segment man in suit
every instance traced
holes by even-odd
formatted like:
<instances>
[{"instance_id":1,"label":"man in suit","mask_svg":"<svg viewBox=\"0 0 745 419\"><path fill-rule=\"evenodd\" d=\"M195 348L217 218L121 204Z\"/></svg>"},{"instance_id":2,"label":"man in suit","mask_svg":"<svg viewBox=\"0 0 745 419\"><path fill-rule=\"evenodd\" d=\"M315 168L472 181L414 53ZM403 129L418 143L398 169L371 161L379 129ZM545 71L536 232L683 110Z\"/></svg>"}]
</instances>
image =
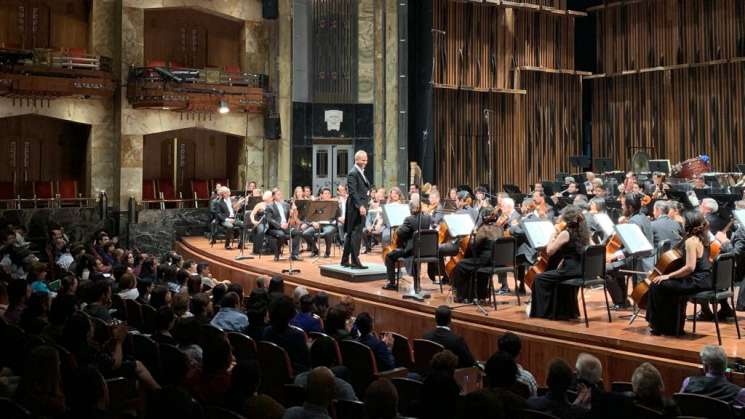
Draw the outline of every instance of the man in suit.
<instances>
[{"instance_id":1,"label":"man in suit","mask_svg":"<svg viewBox=\"0 0 745 419\"><path fill-rule=\"evenodd\" d=\"M432 221L433 226L436 227L441 223L445 214L443 206L441 202L440 196L439 192L435 190L429 193L429 204L432 209L431 211Z\"/></svg>"},{"instance_id":2,"label":"man in suit","mask_svg":"<svg viewBox=\"0 0 745 419\"><path fill-rule=\"evenodd\" d=\"M705 198L701 201L700 210L709 225L710 232L715 235L720 231L722 231L726 226L728 222L719 215L719 206L716 200L709 198Z\"/></svg>"},{"instance_id":3,"label":"man in suit","mask_svg":"<svg viewBox=\"0 0 745 419\"><path fill-rule=\"evenodd\" d=\"M236 232L237 229L239 232L242 225L242 221L236 218L236 214L231 201L229 188L223 186L218 189L218 195L216 199L210 203L210 208L213 216L225 229L225 249L231 249L230 243Z\"/></svg>"},{"instance_id":4,"label":"man in suit","mask_svg":"<svg viewBox=\"0 0 745 419\"><path fill-rule=\"evenodd\" d=\"M435 314L436 328L424 334L422 338L441 344L446 349L457 355L459 360L458 364L458 368L464 368L473 366L476 362L464 338L453 333L450 328L452 313L451 309L446 305L442 305L436 308Z\"/></svg>"},{"instance_id":5,"label":"man in suit","mask_svg":"<svg viewBox=\"0 0 745 419\"><path fill-rule=\"evenodd\" d=\"M515 210L515 204L514 199L507 197L501 199L500 207L501 213L501 217L504 217L504 224L502 225L504 230L508 230L514 223L518 223L521 218L521 216L519 212ZM507 281L507 277L506 273L500 273L498 276L500 285L500 289L497 291L497 295L510 295L510 290Z\"/></svg>"},{"instance_id":6,"label":"man in suit","mask_svg":"<svg viewBox=\"0 0 745 419\"><path fill-rule=\"evenodd\" d=\"M413 236L415 232L429 229L432 221L429 215L421 213L421 205L418 199L413 199L409 204L411 215L404 220L402 225L398 227L397 231L398 241L397 248L386 255L385 262L388 279L388 283L383 288L389 290L397 290L395 275L395 267L396 263L399 259L411 256L414 246ZM415 266L412 275L418 275L418 267Z\"/></svg>"},{"instance_id":7,"label":"man in suit","mask_svg":"<svg viewBox=\"0 0 745 419\"><path fill-rule=\"evenodd\" d=\"M288 224L289 216L289 205L282 200L282 192L276 187L272 192L274 201L265 207L265 216L269 227L266 234L276 238L277 243L274 260L279 260L279 247L291 239L291 259L296 261L301 260L299 256L300 240L300 231L296 229L290 229Z\"/></svg>"},{"instance_id":8,"label":"man in suit","mask_svg":"<svg viewBox=\"0 0 745 419\"><path fill-rule=\"evenodd\" d=\"M668 216L669 205L668 201L660 200L655 202L653 209L654 221L651 222L653 237L653 247L658 248L660 243L667 240L671 246L680 241L682 232L682 226Z\"/></svg>"},{"instance_id":9,"label":"man in suit","mask_svg":"<svg viewBox=\"0 0 745 419\"><path fill-rule=\"evenodd\" d=\"M353 269L367 269L360 263L359 256L365 217L367 213L368 199L370 184L364 173L368 158L365 151L360 150L355 153L355 164L348 174L347 181L348 197L346 203L346 209L344 229L347 236L344 241L344 246L341 262L341 266L350 267Z\"/></svg>"}]
</instances>

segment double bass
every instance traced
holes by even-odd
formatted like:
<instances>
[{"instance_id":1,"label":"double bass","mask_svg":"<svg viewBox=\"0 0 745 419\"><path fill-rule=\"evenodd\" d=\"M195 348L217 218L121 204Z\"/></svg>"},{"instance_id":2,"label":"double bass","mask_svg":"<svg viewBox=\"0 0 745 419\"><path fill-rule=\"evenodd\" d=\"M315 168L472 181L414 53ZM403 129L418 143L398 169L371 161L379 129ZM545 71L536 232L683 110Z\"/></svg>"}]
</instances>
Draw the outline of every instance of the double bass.
<instances>
[{"instance_id":1,"label":"double bass","mask_svg":"<svg viewBox=\"0 0 745 419\"><path fill-rule=\"evenodd\" d=\"M532 286L536 277L547 270L549 265L550 257L547 253L545 249L540 251L538 258L533 266L529 268L525 275L524 281L525 285L532 289ZM555 226L557 234L563 231L566 227L566 223L562 221Z\"/></svg>"}]
</instances>

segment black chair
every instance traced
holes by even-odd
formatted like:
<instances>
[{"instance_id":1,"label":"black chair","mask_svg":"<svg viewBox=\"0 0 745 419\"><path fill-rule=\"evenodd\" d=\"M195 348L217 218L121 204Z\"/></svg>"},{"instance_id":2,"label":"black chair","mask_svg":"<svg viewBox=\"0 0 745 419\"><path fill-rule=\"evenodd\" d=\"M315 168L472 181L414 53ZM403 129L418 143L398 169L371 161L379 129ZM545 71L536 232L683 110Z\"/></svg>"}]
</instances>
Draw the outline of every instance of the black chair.
<instances>
[{"instance_id":1,"label":"black chair","mask_svg":"<svg viewBox=\"0 0 745 419\"><path fill-rule=\"evenodd\" d=\"M141 304L134 300L128 299L124 301L126 307L127 317L127 321L128 325L136 329L141 330L142 328L142 317Z\"/></svg>"},{"instance_id":2,"label":"black chair","mask_svg":"<svg viewBox=\"0 0 745 419\"><path fill-rule=\"evenodd\" d=\"M112 308L116 310L113 314L113 318L114 317L122 321L127 321L128 319L127 308L125 303L121 296L117 294L113 293L111 296Z\"/></svg>"},{"instance_id":3,"label":"black chair","mask_svg":"<svg viewBox=\"0 0 745 419\"><path fill-rule=\"evenodd\" d=\"M638 419L652 419L663 418L665 417L664 413L648 407L635 403L634 406L634 417Z\"/></svg>"},{"instance_id":4,"label":"black chair","mask_svg":"<svg viewBox=\"0 0 745 419\"><path fill-rule=\"evenodd\" d=\"M323 359L330 359L328 355L333 354L334 360L332 361L332 365L326 365L329 367L343 365L343 360L338 342L336 340L325 334L319 334L323 336L316 336L311 343L310 350L311 363L314 365L321 365L321 363L313 362L314 358L319 357Z\"/></svg>"},{"instance_id":5,"label":"black chair","mask_svg":"<svg viewBox=\"0 0 745 419\"><path fill-rule=\"evenodd\" d=\"M305 388L299 385L293 384L285 384L284 386L285 402L284 406L287 407L302 406L305 400L306 390Z\"/></svg>"},{"instance_id":6,"label":"black chair","mask_svg":"<svg viewBox=\"0 0 745 419\"><path fill-rule=\"evenodd\" d=\"M415 370L420 373L429 371L431 359L438 353L444 350L444 346L438 343L424 339L416 339L413 341L414 361Z\"/></svg>"},{"instance_id":7,"label":"black chair","mask_svg":"<svg viewBox=\"0 0 745 419\"><path fill-rule=\"evenodd\" d=\"M213 339L223 339L225 336L225 332L218 327L214 326L210 324L205 324L200 326L201 330L201 334L200 338L202 346Z\"/></svg>"},{"instance_id":8,"label":"black chair","mask_svg":"<svg viewBox=\"0 0 745 419\"><path fill-rule=\"evenodd\" d=\"M144 364L154 377L160 377L161 365L159 345L149 337L141 334L132 334L133 348L135 358Z\"/></svg>"},{"instance_id":9,"label":"black chair","mask_svg":"<svg viewBox=\"0 0 745 419\"><path fill-rule=\"evenodd\" d=\"M388 331L383 333L390 333L393 337L394 340L392 350L396 365L412 369L414 368L414 357L412 348L407 337L397 333Z\"/></svg>"},{"instance_id":10,"label":"black chair","mask_svg":"<svg viewBox=\"0 0 745 419\"><path fill-rule=\"evenodd\" d=\"M190 367L190 362L188 356L176 346L165 344L159 344L159 352L161 363L161 378L159 382L162 385L182 385L186 377Z\"/></svg>"},{"instance_id":11,"label":"black chair","mask_svg":"<svg viewBox=\"0 0 745 419\"><path fill-rule=\"evenodd\" d=\"M543 412L535 410L527 409L522 409L523 418L528 419L559 419L559 417Z\"/></svg>"},{"instance_id":12,"label":"black chair","mask_svg":"<svg viewBox=\"0 0 745 419\"><path fill-rule=\"evenodd\" d=\"M610 323L612 321L605 279L606 257L606 250L604 245L592 245L586 247L582 259L582 277L574 278L560 282L558 286L565 286L578 287L581 293L581 297L586 328L589 328L589 321L587 313L585 295L585 289L599 285L602 285L605 298L608 320Z\"/></svg>"},{"instance_id":13,"label":"black chair","mask_svg":"<svg viewBox=\"0 0 745 419\"><path fill-rule=\"evenodd\" d=\"M334 400L332 407L334 412L331 416L337 419L359 419L365 417L365 406L363 402L358 401L338 400Z\"/></svg>"},{"instance_id":14,"label":"black chair","mask_svg":"<svg viewBox=\"0 0 745 419\"><path fill-rule=\"evenodd\" d=\"M245 419L245 417L237 413L227 409L220 407L211 405L203 406L204 417L207 419Z\"/></svg>"},{"instance_id":15,"label":"black chair","mask_svg":"<svg viewBox=\"0 0 745 419\"><path fill-rule=\"evenodd\" d=\"M732 407L726 402L710 397L702 395L686 393L675 393L673 396L675 402L683 415L706 418L727 419L734 419Z\"/></svg>"},{"instance_id":16,"label":"black chair","mask_svg":"<svg viewBox=\"0 0 745 419\"><path fill-rule=\"evenodd\" d=\"M399 397L398 406L399 413L404 416L414 417L418 417L419 413L414 409L422 399L423 391L423 383L420 381L403 377L397 377L390 380L396 388Z\"/></svg>"},{"instance_id":17,"label":"black chair","mask_svg":"<svg viewBox=\"0 0 745 419\"><path fill-rule=\"evenodd\" d=\"M250 337L242 333L236 332L227 332L227 338L231 345L233 353L237 361L244 361L256 359L257 348L254 340Z\"/></svg>"},{"instance_id":18,"label":"black chair","mask_svg":"<svg viewBox=\"0 0 745 419\"><path fill-rule=\"evenodd\" d=\"M151 334L155 332L156 324L157 310L153 307L147 304L143 304L145 305L141 305L142 319L142 330L144 333Z\"/></svg>"},{"instance_id":19,"label":"black chair","mask_svg":"<svg viewBox=\"0 0 745 419\"><path fill-rule=\"evenodd\" d=\"M378 371L375 357L371 349L367 346L359 342L350 340L346 340L339 343L344 364L350 371L350 383L353 387L358 397L363 397L368 385L376 379L382 377L386 377L390 378L398 376L405 376L408 371L406 368L395 368L391 370L382 372Z\"/></svg>"},{"instance_id":20,"label":"black chair","mask_svg":"<svg viewBox=\"0 0 745 419\"><path fill-rule=\"evenodd\" d=\"M2 416L7 419L21 419L32 418L31 412L26 409L12 400L8 398L0 397L0 412L2 412Z\"/></svg>"},{"instance_id":21,"label":"black chair","mask_svg":"<svg viewBox=\"0 0 745 419\"><path fill-rule=\"evenodd\" d=\"M489 266L480 268L474 273L474 281L480 275L488 275L489 279L488 284L489 295L495 310L497 309L497 303L493 281L493 276L503 274L512 273L515 279L515 291L517 298L518 306L520 303L519 287L517 282L516 265L516 242L514 238L498 238L492 242L492 249Z\"/></svg>"},{"instance_id":22,"label":"black chair","mask_svg":"<svg viewBox=\"0 0 745 419\"><path fill-rule=\"evenodd\" d=\"M414 233L413 237L412 262L415 274L420 276L421 269L420 268L422 263L433 263L437 265L438 269L437 275L439 279L437 282L440 288L440 292L443 292L442 276L439 254L438 230L421 230Z\"/></svg>"},{"instance_id":23,"label":"black chair","mask_svg":"<svg viewBox=\"0 0 745 419\"><path fill-rule=\"evenodd\" d=\"M736 306L734 296L734 280L735 259L732 253L726 254L720 254L716 259L713 266L711 275L713 288L712 289L694 294L690 299L694 305L694 313L696 313L698 304L710 303L713 305L714 319L719 346L722 344L718 319L717 312L719 302L729 298L733 311ZM734 318L738 339L742 338L741 337L736 310ZM696 330L696 319L694 315L693 322L693 334Z\"/></svg>"},{"instance_id":24,"label":"black chair","mask_svg":"<svg viewBox=\"0 0 745 419\"><path fill-rule=\"evenodd\" d=\"M285 349L271 342L265 341L260 341L257 345L257 354L260 365L271 367L262 368L261 375L261 392L268 395L276 400L281 404L285 404L285 395L284 388L286 384L292 383L292 378L294 374L291 361Z\"/></svg>"}]
</instances>

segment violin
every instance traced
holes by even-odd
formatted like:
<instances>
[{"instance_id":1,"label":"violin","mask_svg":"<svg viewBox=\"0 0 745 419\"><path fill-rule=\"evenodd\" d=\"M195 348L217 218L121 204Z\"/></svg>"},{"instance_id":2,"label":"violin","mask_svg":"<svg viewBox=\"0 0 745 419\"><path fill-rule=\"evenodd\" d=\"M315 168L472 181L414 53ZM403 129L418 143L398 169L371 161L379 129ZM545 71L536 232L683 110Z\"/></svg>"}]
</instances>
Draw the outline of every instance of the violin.
<instances>
[{"instance_id":1,"label":"violin","mask_svg":"<svg viewBox=\"0 0 745 419\"><path fill-rule=\"evenodd\" d=\"M288 225L290 227L295 227L295 228L299 227L302 223L299 218L299 215L298 210L295 204L293 203L290 210L289 214Z\"/></svg>"},{"instance_id":2,"label":"violin","mask_svg":"<svg viewBox=\"0 0 745 419\"><path fill-rule=\"evenodd\" d=\"M532 289L532 286L536 277L540 274L544 272L548 269L550 257L544 248L542 249L539 254L538 258L533 266L530 267L525 276L524 281L525 285ZM566 223L562 221L555 226L557 234L563 231L566 227Z\"/></svg>"}]
</instances>

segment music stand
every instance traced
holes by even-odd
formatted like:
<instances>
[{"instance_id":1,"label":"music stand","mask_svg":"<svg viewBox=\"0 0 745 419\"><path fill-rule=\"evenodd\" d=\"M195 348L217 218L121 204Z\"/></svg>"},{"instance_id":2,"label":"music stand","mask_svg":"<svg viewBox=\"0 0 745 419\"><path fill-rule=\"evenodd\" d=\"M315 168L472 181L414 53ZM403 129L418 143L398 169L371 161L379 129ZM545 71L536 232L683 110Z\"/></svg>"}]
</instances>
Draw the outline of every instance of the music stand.
<instances>
[{"instance_id":1,"label":"music stand","mask_svg":"<svg viewBox=\"0 0 745 419\"><path fill-rule=\"evenodd\" d=\"M244 205L243 225L241 229L241 237L239 249L239 254L235 258L235 260L239 260L254 259L254 257L250 255L244 255L245 243L246 243L248 222L251 212L258 203L262 201L262 197L258 197L250 196Z\"/></svg>"},{"instance_id":2,"label":"music stand","mask_svg":"<svg viewBox=\"0 0 745 419\"><path fill-rule=\"evenodd\" d=\"M447 214L443 216L443 220L446 224L448 228L448 234L454 237L464 237L470 235L475 228L475 223L472 217L468 214L454 214Z\"/></svg>"},{"instance_id":3,"label":"music stand","mask_svg":"<svg viewBox=\"0 0 745 419\"><path fill-rule=\"evenodd\" d=\"M405 204L400 204L395 203L391 204L387 204L383 205L383 213L384 221L387 225L393 229L401 225L407 217L411 215L410 211L409 206Z\"/></svg>"},{"instance_id":4,"label":"music stand","mask_svg":"<svg viewBox=\"0 0 745 419\"><path fill-rule=\"evenodd\" d=\"M593 218L600 227L602 231L604 236L603 241L607 240L614 232L614 223L606 213L596 213L598 214L593 214Z\"/></svg>"},{"instance_id":5,"label":"music stand","mask_svg":"<svg viewBox=\"0 0 745 419\"><path fill-rule=\"evenodd\" d=\"M586 156L582 155L583 156L570 156L569 160L570 162L570 166L577 167L581 170L585 170L583 169L590 167L592 163L592 160L590 156Z\"/></svg>"},{"instance_id":6,"label":"music stand","mask_svg":"<svg viewBox=\"0 0 745 419\"><path fill-rule=\"evenodd\" d=\"M593 167L594 171L598 173L602 173L609 172L613 170L613 163L612 159L604 158L596 158L593 163Z\"/></svg>"},{"instance_id":7,"label":"music stand","mask_svg":"<svg viewBox=\"0 0 745 419\"><path fill-rule=\"evenodd\" d=\"M512 184L503 184L503 189L506 193L511 194L520 194L521 192L519 186Z\"/></svg>"},{"instance_id":8,"label":"music stand","mask_svg":"<svg viewBox=\"0 0 745 419\"><path fill-rule=\"evenodd\" d=\"M698 201L697 198L695 204L690 200L690 196L686 192L675 189L669 189L667 192L671 199L680 202L688 209L692 209L698 207ZM695 198L695 193L694 196Z\"/></svg>"},{"instance_id":9,"label":"music stand","mask_svg":"<svg viewBox=\"0 0 745 419\"><path fill-rule=\"evenodd\" d=\"M615 226L615 230L622 242L624 247L623 251L632 262L633 266L636 266L637 258L649 256L653 253L654 249L653 245L649 242L639 226L635 224L628 223L626 224L619 224ZM629 324L632 324L641 312L637 306L634 311L630 316ZM642 274L646 275L646 272L639 272L619 269L618 272L628 274ZM637 284L633 283L634 287Z\"/></svg>"},{"instance_id":10,"label":"music stand","mask_svg":"<svg viewBox=\"0 0 745 419\"><path fill-rule=\"evenodd\" d=\"M656 172L660 172L666 175L670 175L671 171L671 165L670 160L664 159L657 160L649 160L649 169L652 173Z\"/></svg>"},{"instance_id":11,"label":"music stand","mask_svg":"<svg viewBox=\"0 0 745 419\"><path fill-rule=\"evenodd\" d=\"M525 233L530 245L535 249L541 249L546 247L555 229L553 223L546 221L538 220L536 221L526 221L524 224Z\"/></svg>"},{"instance_id":12,"label":"music stand","mask_svg":"<svg viewBox=\"0 0 745 419\"><path fill-rule=\"evenodd\" d=\"M736 168L738 172L743 173L745 173L745 164L736 164Z\"/></svg>"},{"instance_id":13,"label":"music stand","mask_svg":"<svg viewBox=\"0 0 745 419\"><path fill-rule=\"evenodd\" d=\"M303 212L300 212L300 207L298 207L300 218L310 223L318 223L321 227L334 220L337 211L339 207L337 201L333 200L329 201L304 201L308 203L303 206ZM317 248L320 255L320 250L319 246L320 242L320 232L321 228L319 228ZM315 257L314 263L318 260L318 256Z\"/></svg>"},{"instance_id":14,"label":"music stand","mask_svg":"<svg viewBox=\"0 0 745 419\"><path fill-rule=\"evenodd\" d=\"M453 211L457 210L457 207L454 200L449 199L445 199L443 202L443 209L447 211Z\"/></svg>"}]
</instances>

